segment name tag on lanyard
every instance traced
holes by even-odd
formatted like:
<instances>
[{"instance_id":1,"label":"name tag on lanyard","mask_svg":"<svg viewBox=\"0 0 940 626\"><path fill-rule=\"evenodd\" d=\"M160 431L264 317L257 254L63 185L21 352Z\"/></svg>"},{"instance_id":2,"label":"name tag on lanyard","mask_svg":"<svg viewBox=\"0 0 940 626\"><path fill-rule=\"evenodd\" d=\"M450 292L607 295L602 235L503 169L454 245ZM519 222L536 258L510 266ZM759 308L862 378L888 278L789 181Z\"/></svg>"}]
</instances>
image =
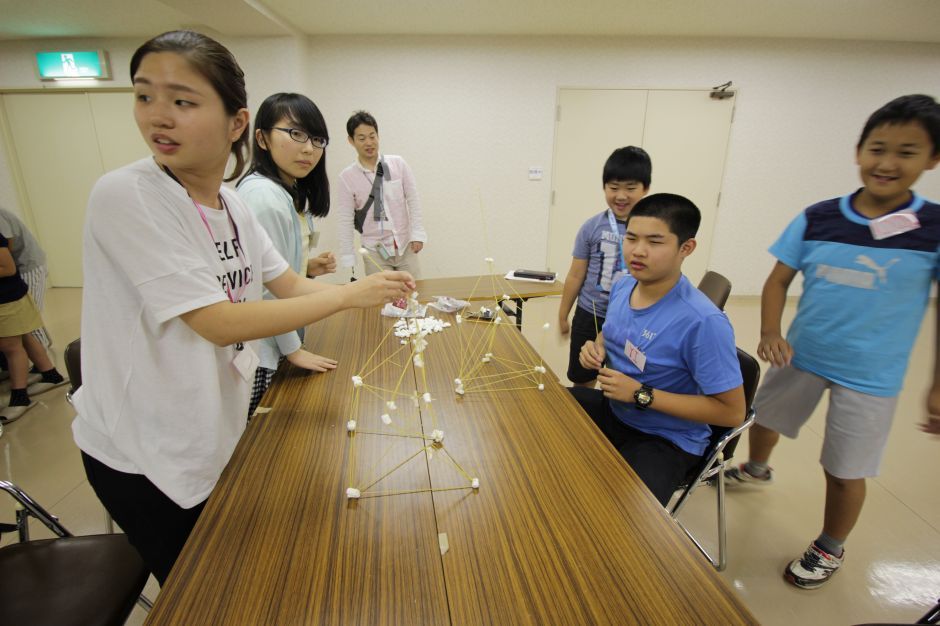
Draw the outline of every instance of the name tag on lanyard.
<instances>
[{"instance_id":1,"label":"name tag on lanyard","mask_svg":"<svg viewBox=\"0 0 940 626\"><path fill-rule=\"evenodd\" d=\"M252 384L254 380L255 372L260 363L260 359L248 344L242 344L242 349L236 349L235 356L232 361L233 366L245 382Z\"/></svg>"}]
</instances>

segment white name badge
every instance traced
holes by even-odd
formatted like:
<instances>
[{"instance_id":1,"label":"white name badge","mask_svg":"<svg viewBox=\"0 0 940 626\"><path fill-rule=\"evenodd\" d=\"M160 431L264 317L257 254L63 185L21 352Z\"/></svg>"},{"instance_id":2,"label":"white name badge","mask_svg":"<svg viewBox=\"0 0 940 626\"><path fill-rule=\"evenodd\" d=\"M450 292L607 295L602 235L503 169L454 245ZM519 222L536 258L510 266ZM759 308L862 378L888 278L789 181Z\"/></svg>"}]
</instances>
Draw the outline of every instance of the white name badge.
<instances>
[{"instance_id":1,"label":"white name badge","mask_svg":"<svg viewBox=\"0 0 940 626\"><path fill-rule=\"evenodd\" d=\"M624 348L626 357L642 372L645 370L646 358L645 354L641 351L629 340L627 340Z\"/></svg>"},{"instance_id":2,"label":"white name badge","mask_svg":"<svg viewBox=\"0 0 940 626\"><path fill-rule=\"evenodd\" d=\"M233 365L243 379L250 384L254 382L255 371L260 363L260 359L254 352L249 344L245 343L243 349L237 352L232 361Z\"/></svg>"},{"instance_id":3,"label":"white name badge","mask_svg":"<svg viewBox=\"0 0 940 626\"><path fill-rule=\"evenodd\" d=\"M879 240L888 238L919 228L920 224L918 219L915 213L910 211L900 211L876 219L870 220L869 225L872 235L875 240Z\"/></svg>"}]
</instances>

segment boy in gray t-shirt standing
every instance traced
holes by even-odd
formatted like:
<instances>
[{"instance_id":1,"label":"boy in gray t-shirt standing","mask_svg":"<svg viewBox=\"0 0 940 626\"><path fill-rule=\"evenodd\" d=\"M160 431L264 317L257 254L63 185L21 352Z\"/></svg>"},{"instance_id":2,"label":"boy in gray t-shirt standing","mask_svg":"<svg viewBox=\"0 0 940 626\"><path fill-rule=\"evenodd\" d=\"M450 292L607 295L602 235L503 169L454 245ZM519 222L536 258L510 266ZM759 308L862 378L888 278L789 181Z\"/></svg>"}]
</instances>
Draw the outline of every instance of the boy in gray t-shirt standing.
<instances>
[{"instance_id":1,"label":"boy in gray t-shirt standing","mask_svg":"<svg viewBox=\"0 0 940 626\"><path fill-rule=\"evenodd\" d=\"M649 190L652 166L649 155L640 147L628 146L614 151L606 161L602 177L607 209L587 220L579 230L575 241L572 263L565 281L559 312L559 330L562 335L571 334L567 378L576 385L594 388L597 371L585 369L579 362L579 355L584 342L596 340L598 329L603 326L612 285L625 270L622 252L622 244L626 220L632 208ZM574 316L569 325L568 317L576 298L578 302Z\"/></svg>"}]
</instances>

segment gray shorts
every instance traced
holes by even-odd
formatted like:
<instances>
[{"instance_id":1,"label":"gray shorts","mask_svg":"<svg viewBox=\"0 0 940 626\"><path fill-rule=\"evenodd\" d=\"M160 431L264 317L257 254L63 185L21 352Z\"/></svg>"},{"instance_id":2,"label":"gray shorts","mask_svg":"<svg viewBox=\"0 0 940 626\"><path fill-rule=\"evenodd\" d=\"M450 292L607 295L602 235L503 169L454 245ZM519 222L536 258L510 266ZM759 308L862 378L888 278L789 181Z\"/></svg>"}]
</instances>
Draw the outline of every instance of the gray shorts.
<instances>
[{"instance_id":1,"label":"gray shorts","mask_svg":"<svg viewBox=\"0 0 940 626\"><path fill-rule=\"evenodd\" d=\"M879 397L852 390L814 374L789 366L768 370L755 398L756 422L790 438L796 438L800 429L810 417L826 389L830 391L824 438L820 461L827 472L836 478L853 479L877 476L897 402L897 397Z\"/></svg>"}]
</instances>

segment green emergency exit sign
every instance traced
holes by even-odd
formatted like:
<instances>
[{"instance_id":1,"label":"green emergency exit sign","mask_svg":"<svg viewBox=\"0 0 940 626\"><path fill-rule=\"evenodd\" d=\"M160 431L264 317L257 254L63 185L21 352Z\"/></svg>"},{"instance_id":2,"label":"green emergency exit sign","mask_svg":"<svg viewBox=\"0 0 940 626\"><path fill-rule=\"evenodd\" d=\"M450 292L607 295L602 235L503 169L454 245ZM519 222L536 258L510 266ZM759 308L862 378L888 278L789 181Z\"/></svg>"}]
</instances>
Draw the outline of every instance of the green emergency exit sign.
<instances>
[{"instance_id":1,"label":"green emergency exit sign","mask_svg":"<svg viewBox=\"0 0 940 626\"><path fill-rule=\"evenodd\" d=\"M66 51L40 52L36 53L36 59L39 76L41 80L87 79L110 79L111 75L106 51L100 50L98 51Z\"/></svg>"}]
</instances>

